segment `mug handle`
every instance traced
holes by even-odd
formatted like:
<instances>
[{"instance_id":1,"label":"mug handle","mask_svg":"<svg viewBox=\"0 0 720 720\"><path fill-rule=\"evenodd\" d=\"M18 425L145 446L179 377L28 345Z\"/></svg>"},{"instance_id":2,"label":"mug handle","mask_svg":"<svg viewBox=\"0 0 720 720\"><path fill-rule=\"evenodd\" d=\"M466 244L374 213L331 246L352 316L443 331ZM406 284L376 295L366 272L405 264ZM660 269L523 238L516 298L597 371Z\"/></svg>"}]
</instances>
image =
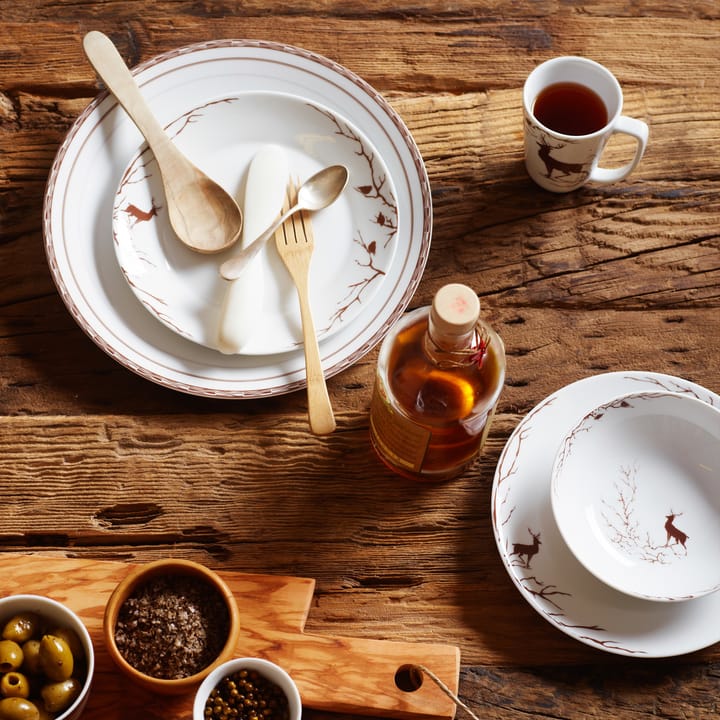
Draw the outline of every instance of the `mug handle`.
<instances>
[{"instance_id":1,"label":"mug handle","mask_svg":"<svg viewBox=\"0 0 720 720\"><path fill-rule=\"evenodd\" d=\"M643 121L625 116L619 116L614 124L612 132L628 134L637 140L635 155L632 161L618 169L611 169L596 167L592 170L587 180L600 183L613 183L624 179L635 169L643 155L648 142L649 130L647 124Z\"/></svg>"}]
</instances>

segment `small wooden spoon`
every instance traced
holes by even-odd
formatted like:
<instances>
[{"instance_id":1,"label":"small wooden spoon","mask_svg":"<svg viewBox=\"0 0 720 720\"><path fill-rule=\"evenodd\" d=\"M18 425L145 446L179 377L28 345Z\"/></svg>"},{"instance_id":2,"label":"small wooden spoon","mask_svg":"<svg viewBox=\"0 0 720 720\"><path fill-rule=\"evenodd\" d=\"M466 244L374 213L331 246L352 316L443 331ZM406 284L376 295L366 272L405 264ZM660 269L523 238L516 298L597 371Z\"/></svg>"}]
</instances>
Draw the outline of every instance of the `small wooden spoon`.
<instances>
[{"instance_id":1,"label":"small wooden spoon","mask_svg":"<svg viewBox=\"0 0 720 720\"><path fill-rule=\"evenodd\" d=\"M170 223L178 238L191 249L204 253L218 252L230 246L239 238L242 227L242 213L234 199L221 187L192 164L174 145L148 107L132 75L111 40L101 32L91 31L85 35L83 42L85 54L99 76L127 113L145 138L157 161L163 181Z\"/></svg>"},{"instance_id":2,"label":"small wooden spoon","mask_svg":"<svg viewBox=\"0 0 720 720\"><path fill-rule=\"evenodd\" d=\"M226 280L234 280L238 278L265 244L290 216L301 210L317 211L326 208L336 200L344 189L348 181L349 173L348 169L342 165L332 165L321 170L306 180L297 191L297 200L295 205L282 214L268 229L255 239L238 254L222 264L219 272Z\"/></svg>"}]
</instances>

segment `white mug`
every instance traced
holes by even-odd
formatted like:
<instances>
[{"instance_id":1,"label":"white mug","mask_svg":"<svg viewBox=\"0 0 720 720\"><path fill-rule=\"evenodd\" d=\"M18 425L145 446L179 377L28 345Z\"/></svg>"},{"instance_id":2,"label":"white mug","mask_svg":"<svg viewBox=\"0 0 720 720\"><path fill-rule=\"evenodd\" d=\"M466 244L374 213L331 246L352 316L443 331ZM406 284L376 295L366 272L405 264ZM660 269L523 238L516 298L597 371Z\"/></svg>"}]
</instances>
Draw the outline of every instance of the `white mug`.
<instances>
[{"instance_id":1,"label":"white mug","mask_svg":"<svg viewBox=\"0 0 720 720\"><path fill-rule=\"evenodd\" d=\"M609 183L620 181L627 177L638 164L646 148L649 133L647 125L642 121L622 115L623 95L620 85L612 73L600 64L582 57L564 56L546 61L534 69L527 78L523 91L525 154L525 163L529 175L541 187L554 192L568 192L576 189L588 182ZM536 101L543 91L558 83L569 83L584 86L601 99L606 111L606 121L599 127L583 134L558 131L544 124L536 116ZM609 138L615 133L624 133L636 139L635 155L629 163L615 170L597 166Z\"/></svg>"}]
</instances>

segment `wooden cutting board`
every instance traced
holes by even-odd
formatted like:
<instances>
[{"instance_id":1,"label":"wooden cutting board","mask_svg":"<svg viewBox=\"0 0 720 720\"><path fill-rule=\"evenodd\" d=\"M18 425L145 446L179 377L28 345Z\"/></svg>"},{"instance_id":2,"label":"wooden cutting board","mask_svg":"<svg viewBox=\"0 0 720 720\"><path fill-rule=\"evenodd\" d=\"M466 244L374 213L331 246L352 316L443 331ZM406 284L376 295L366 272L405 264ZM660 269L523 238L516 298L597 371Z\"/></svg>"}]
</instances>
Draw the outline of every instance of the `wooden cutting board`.
<instances>
[{"instance_id":1,"label":"wooden cutting board","mask_svg":"<svg viewBox=\"0 0 720 720\"><path fill-rule=\"evenodd\" d=\"M303 578L220 572L238 600L243 628L235 655L261 657L277 663L290 673L299 687L304 707L327 711L395 718L454 718L456 705L426 676L420 688L411 693L398 689L395 680L397 671L407 665L422 664L439 677L454 694L458 689L460 652L458 648L445 645L312 635L303 632L314 591L315 580ZM192 720L192 695L175 698L160 697L138 688L118 672L105 650L102 634L102 620L106 602L115 586L135 565L118 562L0 553L0 596L27 593L45 595L65 604L77 613L85 623L93 640L96 654L96 670L90 699L82 720L160 720Z\"/></svg>"}]
</instances>

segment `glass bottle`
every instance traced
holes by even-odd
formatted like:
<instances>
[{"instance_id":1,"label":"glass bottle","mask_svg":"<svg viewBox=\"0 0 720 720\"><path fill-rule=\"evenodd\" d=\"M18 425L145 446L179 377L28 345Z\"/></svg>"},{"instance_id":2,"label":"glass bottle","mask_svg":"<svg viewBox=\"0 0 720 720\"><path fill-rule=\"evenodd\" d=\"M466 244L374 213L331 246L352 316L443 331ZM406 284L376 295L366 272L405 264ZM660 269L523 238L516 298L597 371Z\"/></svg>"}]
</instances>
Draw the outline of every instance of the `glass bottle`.
<instances>
[{"instance_id":1,"label":"glass bottle","mask_svg":"<svg viewBox=\"0 0 720 720\"><path fill-rule=\"evenodd\" d=\"M390 468L403 476L419 480L440 481L460 475L482 449L504 381L506 360L503 342L491 327L480 318L480 304L477 295L466 285L448 284L436 293L431 307L424 307L409 313L392 328L381 345L370 412L370 441L379 458Z\"/></svg>"}]
</instances>

